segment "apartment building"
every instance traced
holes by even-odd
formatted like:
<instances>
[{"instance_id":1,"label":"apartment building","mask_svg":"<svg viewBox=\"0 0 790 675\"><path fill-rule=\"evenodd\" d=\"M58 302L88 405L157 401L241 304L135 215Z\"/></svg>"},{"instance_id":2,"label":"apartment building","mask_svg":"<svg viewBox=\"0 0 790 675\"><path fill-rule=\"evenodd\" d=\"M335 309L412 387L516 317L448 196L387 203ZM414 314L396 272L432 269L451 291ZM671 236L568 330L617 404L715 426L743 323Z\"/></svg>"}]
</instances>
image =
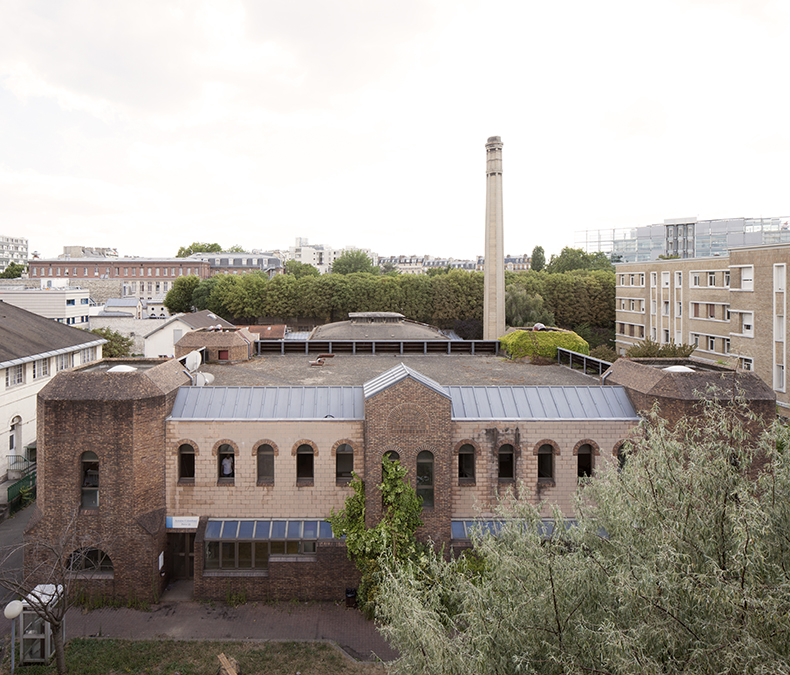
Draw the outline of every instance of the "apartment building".
<instances>
[{"instance_id":1,"label":"apartment building","mask_svg":"<svg viewBox=\"0 0 790 675\"><path fill-rule=\"evenodd\" d=\"M0 235L0 272L4 271L12 262L18 265L26 265L28 258L28 239L20 237L13 237Z\"/></svg>"},{"instance_id":2,"label":"apartment building","mask_svg":"<svg viewBox=\"0 0 790 675\"><path fill-rule=\"evenodd\" d=\"M646 338L662 343L685 343L695 345L694 357L753 371L775 391L780 412L790 416L790 403L785 376L787 364L787 268L790 263L790 244L733 248L724 256L618 264L616 268L616 347L621 355L632 345Z\"/></svg>"}]
</instances>

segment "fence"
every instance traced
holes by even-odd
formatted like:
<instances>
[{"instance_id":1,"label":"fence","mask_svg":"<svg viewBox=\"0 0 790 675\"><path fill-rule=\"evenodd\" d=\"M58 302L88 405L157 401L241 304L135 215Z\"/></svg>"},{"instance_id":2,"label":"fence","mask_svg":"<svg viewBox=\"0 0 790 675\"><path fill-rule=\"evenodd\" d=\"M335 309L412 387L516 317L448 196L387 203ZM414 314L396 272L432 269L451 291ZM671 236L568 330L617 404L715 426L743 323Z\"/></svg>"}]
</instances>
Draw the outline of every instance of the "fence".
<instances>
[{"instance_id":1,"label":"fence","mask_svg":"<svg viewBox=\"0 0 790 675\"><path fill-rule=\"evenodd\" d=\"M557 348L557 359L559 365L565 365L571 368L580 369L587 375L596 374L600 377L612 364L603 360L594 358L583 354L561 348Z\"/></svg>"}]
</instances>

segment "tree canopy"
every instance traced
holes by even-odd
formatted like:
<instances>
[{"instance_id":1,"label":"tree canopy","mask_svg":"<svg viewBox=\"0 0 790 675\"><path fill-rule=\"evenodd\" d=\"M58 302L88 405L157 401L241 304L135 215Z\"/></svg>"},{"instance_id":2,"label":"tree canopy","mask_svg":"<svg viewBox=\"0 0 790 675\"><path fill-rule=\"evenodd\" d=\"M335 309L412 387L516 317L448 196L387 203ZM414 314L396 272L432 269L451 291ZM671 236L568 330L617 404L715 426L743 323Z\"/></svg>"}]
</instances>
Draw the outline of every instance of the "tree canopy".
<instances>
[{"instance_id":1,"label":"tree canopy","mask_svg":"<svg viewBox=\"0 0 790 675\"><path fill-rule=\"evenodd\" d=\"M212 253L218 253L223 250L219 243L215 243L192 242L192 244L186 247L180 247L176 256L178 258L184 258L196 253L203 253L207 252Z\"/></svg>"},{"instance_id":2,"label":"tree canopy","mask_svg":"<svg viewBox=\"0 0 790 675\"><path fill-rule=\"evenodd\" d=\"M192 311L193 305L193 294L201 280L197 275L180 276L174 281L171 289L167 294L164 301L165 306L171 314L180 313L188 313Z\"/></svg>"},{"instance_id":3,"label":"tree canopy","mask_svg":"<svg viewBox=\"0 0 790 675\"><path fill-rule=\"evenodd\" d=\"M602 252L587 253L582 249L564 247L559 256L552 255L550 261L546 267L546 270L551 273L560 273L569 272L575 270L600 270L613 271L612 263L606 254Z\"/></svg>"},{"instance_id":4,"label":"tree canopy","mask_svg":"<svg viewBox=\"0 0 790 675\"><path fill-rule=\"evenodd\" d=\"M535 246L532 253L530 260L530 269L536 272L539 272L544 269L545 263L545 254L544 250L542 246Z\"/></svg>"},{"instance_id":5,"label":"tree canopy","mask_svg":"<svg viewBox=\"0 0 790 675\"><path fill-rule=\"evenodd\" d=\"M0 273L0 278L4 278L8 279L15 278L20 278L27 268L25 265L20 265L13 261Z\"/></svg>"},{"instance_id":6,"label":"tree canopy","mask_svg":"<svg viewBox=\"0 0 790 675\"><path fill-rule=\"evenodd\" d=\"M102 346L102 355L106 358L121 358L131 356L131 351L134 345L134 340L121 334L121 333L105 327L103 328L95 328L89 331L109 341Z\"/></svg>"},{"instance_id":7,"label":"tree canopy","mask_svg":"<svg viewBox=\"0 0 790 675\"><path fill-rule=\"evenodd\" d=\"M789 673L790 665L790 460L788 428L778 425L754 447L733 411L705 402L699 420L684 420L672 430L655 411L644 423L644 432L624 455L624 464L601 461L593 478L585 480L577 498L575 522L566 521L556 509L548 526L539 507L523 501L502 502L499 515L504 525L498 535L474 535L472 556L446 560L442 555L425 556L420 564L387 564L378 604L382 630L402 656L391 672L418 675L527 673L696 674Z\"/></svg>"},{"instance_id":8,"label":"tree canopy","mask_svg":"<svg viewBox=\"0 0 790 675\"><path fill-rule=\"evenodd\" d=\"M315 266L295 260L287 260L284 266L284 273L292 275L298 278L305 276L319 276L320 272Z\"/></svg>"},{"instance_id":9,"label":"tree canopy","mask_svg":"<svg viewBox=\"0 0 790 675\"><path fill-rule=\"evenodd\" d=\"M332 273L337 274L349 274L359 272L375 273L379 270L373 266L371 259L365 252L360 250L348 250L339 256L332 265Z\"/></svg>"}]
</instances>

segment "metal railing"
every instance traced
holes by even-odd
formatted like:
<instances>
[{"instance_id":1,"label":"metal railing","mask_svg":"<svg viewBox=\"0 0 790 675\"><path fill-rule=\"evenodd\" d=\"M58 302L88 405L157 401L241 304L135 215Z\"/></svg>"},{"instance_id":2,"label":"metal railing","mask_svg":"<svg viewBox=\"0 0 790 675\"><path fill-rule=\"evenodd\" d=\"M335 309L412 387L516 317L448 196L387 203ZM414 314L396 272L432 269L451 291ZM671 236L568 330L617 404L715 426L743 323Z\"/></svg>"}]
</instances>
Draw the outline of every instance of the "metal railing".
<instances>
[{"instance_id":1,"label":"metal railing","mask_svg":"<svg viewBox=\"0 0 790 675\"><path fill-rule=\"evenodd\" d=\"M7 488L7 492L8 504L11 504L20 497L22 490L36 487L36 478L37 474L34 472L25 476L20 480L14 483Z\"/></svg>"},{"instance_id":2,"label":"metal railing","mask_svg":"<svg viewBox=\"0 0 790 675\"><path fill-rule=\"evenodd\" d=\"M283 354L298 354L325 353L353 355L362 354L447 354L488 355L499 355L499 340L427 340L284 340L259 340L255 342L257 355L277 353Z\"/></svg>"},{"instance_id":3,"label":"metal railing","mask_svg":"<svg viewBox=\"0 0 790 675\"><path fill-rule=\"evenodd\" d=\"M557 352L557 361L559 365L564 365L571 368L583 370L586 375L596 374L600 377L612 364L609 362L576 352L558 347Z\"/></svg>"}]
</instances>

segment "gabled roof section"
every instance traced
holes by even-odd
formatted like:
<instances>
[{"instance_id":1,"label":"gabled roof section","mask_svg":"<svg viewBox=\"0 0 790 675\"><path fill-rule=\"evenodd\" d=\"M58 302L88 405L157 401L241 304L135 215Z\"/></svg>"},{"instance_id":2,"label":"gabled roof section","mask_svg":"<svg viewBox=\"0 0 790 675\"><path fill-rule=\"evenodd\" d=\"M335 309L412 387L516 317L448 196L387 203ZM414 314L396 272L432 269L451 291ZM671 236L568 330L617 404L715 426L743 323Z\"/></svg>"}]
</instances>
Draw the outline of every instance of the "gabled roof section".
<instances>
[{"instance_id":1,"label":"gabled roof section","mask_svg":"<svg viewBox=\"0 0 790 675\"><path fill-rule=\"evenodd\" d=\"M68 326L4 302L0 301L0 368L2 368L83 348L104 344L107 341L92 333Z\"/></svg>"},{"instance_id":2,"label":"gabled roof section","mask_svg":"<svg viewBox=\"0 0 790 675\"><path fill-rule=\"evenodd\" d=\"M451 419L480 420L623 420L635 421L639 418L623 387L615 386L449 386L452 403Z\"/></svg>"},{"instance_id":3,"label":"gabled roof section","mask_svg":"<svg viewBox=\"0 0 790 675\"><path fill-rule=\"evenodd\" d=\"M442 396L446 398L450 398L447 389L438 383L401 363L362 385L363 386L365 400L377 394L395 384L405 379L410 378L434 391Z\"/></svg>"},{"instance_id":4,"label":"gabled roof section","mask_svg":"<svg viewBox=\"0 0 790 675\"><path fill-rule=\"evenodd\" d=\"M170 420L267 420L364 420L363 392L361 387L333 386L315 387L181 387L178 391L171 415Z\"/></svg>"},{"instance_id":5,"label":"gabled roof section","mask_svg":"<svg viewBox=\"0 0 790 675\"><path fill-rule=\"evenodd\" d=\"M172 316L163 323L159 323L155 328L144 335L145 339L172 323L178 321L184 324L191 329L207 328L212 326L219 325L225 328L233 328L234 325L208 310L203 310L199 312L189 313L179 313Z\"/></svg>"}]
</instances>

